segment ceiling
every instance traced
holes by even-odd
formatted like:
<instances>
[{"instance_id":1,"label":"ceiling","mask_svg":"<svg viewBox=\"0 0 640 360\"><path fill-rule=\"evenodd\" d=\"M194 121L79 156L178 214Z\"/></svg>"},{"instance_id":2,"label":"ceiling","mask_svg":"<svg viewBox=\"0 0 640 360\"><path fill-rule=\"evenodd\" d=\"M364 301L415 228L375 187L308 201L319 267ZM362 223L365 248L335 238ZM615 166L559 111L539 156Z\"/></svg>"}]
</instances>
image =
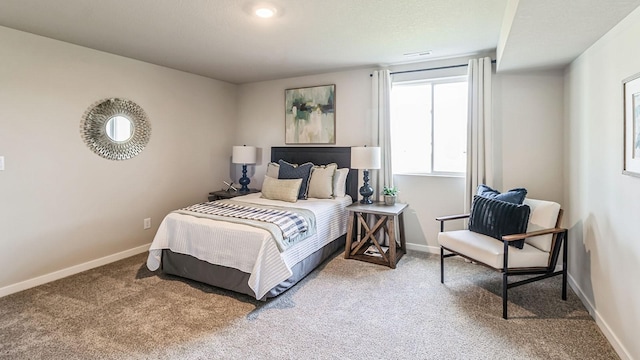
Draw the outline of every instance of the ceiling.
<instances>
[{"instance_id":1,"label":"ceiling","mask_svg":"<svg viewBox=\"0 0 640 360\"><path fill-rule=\"evenodd\" d=\"M309 0L267 0L279 10L276 18L264 19L253 16L250 10L258 0L0 0L0 25L95 49L237 84L321 73L340 70L433 60L498 51L498 71L519 70L524 68L559 67L567 64L639 5L640 0ZM403 54L431 50L428 56L408 57Z\"/></svg>"},{"instance_id":2,"label":"ceiling","mask_svg":"<svg viewBox=\"0 0 640 360\"><path fill-rule=\"evenodd\" d=\"M564 66L574 59L640 5L640 0L522 0L508 2L498 49L498 71L503 71Z\"/></svg>"}]
</instances>

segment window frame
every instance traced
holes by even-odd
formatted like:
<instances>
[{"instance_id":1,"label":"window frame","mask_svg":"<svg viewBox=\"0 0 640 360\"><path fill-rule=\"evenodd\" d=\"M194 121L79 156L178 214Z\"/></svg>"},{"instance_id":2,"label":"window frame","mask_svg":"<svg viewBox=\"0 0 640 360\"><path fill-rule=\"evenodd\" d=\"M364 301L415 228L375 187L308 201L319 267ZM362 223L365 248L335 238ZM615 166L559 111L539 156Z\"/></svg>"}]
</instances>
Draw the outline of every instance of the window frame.
<instances>
[{"instance_id":1,"label":"window frame","mask_svg":"<svg viewBox=\"0 0 640 360\"><path fill-rule=\"evenodd\" d=\"M435 133L434 129L435 125L434 117L435 103L434 105L435 94L434 87L438 84L443 84L463 82L468 83L468 77L465 75L454 75L450 76L446 76L430 78L422 78L392 81L392 92L394 86L401 85L411 85L428 84L431 86L430 97L431 105L429 122L430 128L430 146L431 150L430 157L430 172L397 172L392 168L393 175L429 176L438 177L455 177L457 178L466 176L466 169L462 172L440 171L434 171L434 167L435 153L434 149ZM467 104L467 113L468 111L468 102Z\"/></svg>"}]
</instances>

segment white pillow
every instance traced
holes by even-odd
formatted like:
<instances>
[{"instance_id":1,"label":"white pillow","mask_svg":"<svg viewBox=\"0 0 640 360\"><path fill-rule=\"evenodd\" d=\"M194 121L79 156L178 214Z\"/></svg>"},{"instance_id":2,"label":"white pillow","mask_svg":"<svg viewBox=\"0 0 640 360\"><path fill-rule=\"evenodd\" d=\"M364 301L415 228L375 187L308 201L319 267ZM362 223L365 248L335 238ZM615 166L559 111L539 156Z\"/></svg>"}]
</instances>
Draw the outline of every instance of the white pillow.
<instances>
[{"instance_id":1,"label":"white pillow","mask_svg":"<svg viewBox=\"0 0 640 360\"><path fill-rule=\"evenodd\" d=\"M290 202L297 202L299 190L303 179L278 179L267 176L266 175L261 190L262 194L261 197L273 200L278 200Z\"/></svg>"},{"instance_id":2,"label":"white pillow","mask_svg":"<svg viewBox=\"0 0 640 360\"><path fill-rule=\"evenodd\" d=\"M333 197L333 184L334 174L337 169L337 164L333 163L325 165L316 165L312 168L308 190L308 197L310 198L329 199Z\"/></svg>"},{"instance_id":3,"label":"white pillow","mask_svg":"<svg viewBox=\"0 0 640 360\"><path fill-rule=\"evenodd\" d=\"M278 163L270 162L267 167L266 175L272 178L277 179L278 179L279 171L279 165Z\"/></svg>"},{"instance_id":4,"label":"white pillow","mask_svg":"<svg viewBox=\"0 0 640 360\"><path fill-rule=\"evenodd\" d=\"M336 169L333 180L333 197L342 197L346 196L346 180L350 169L348 168L344 168L340 169Z\"/></svg>"}]
</instances>

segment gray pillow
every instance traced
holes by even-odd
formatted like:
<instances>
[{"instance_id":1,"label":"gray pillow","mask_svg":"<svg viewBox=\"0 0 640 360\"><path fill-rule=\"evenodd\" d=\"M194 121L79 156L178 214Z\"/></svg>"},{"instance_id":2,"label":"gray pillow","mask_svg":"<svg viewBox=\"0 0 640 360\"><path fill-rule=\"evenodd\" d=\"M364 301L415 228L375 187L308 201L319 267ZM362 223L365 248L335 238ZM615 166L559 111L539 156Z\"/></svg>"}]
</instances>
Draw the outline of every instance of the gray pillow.
<instances>
[{"instance_id":1,"label":"gray pillow","mask_svg":"<svg viewBox=\"0 0 640 360\"><path fill-rule=\"evenodd\" d=\"M279 168L278 179L302 179L302 181L298 195L298 199L307 199L308 195L308 187L310 176L311 170L314 165L309 162L301 165L297 165L291 164L283 160L279 160Z\"/></svg>"}]
</instances>

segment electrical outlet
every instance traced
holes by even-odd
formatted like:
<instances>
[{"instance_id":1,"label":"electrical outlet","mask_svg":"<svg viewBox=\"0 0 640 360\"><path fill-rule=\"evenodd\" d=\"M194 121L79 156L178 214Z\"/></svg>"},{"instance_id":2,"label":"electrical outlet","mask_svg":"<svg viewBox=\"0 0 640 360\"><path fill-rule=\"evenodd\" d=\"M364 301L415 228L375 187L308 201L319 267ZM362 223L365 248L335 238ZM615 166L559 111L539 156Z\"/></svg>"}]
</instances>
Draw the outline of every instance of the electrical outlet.
<instances>
[{"instance_id":1,"label":"electrical outlet","mask_svg":"<svg viewBox=\"0 0 640 360\"><path fill-rule=\"evenodd\" d=\"M146 231L146 229L150 229L151 227L151 218L145 218L143 223L143 227Z\"/></svg>"}]
</instances>

